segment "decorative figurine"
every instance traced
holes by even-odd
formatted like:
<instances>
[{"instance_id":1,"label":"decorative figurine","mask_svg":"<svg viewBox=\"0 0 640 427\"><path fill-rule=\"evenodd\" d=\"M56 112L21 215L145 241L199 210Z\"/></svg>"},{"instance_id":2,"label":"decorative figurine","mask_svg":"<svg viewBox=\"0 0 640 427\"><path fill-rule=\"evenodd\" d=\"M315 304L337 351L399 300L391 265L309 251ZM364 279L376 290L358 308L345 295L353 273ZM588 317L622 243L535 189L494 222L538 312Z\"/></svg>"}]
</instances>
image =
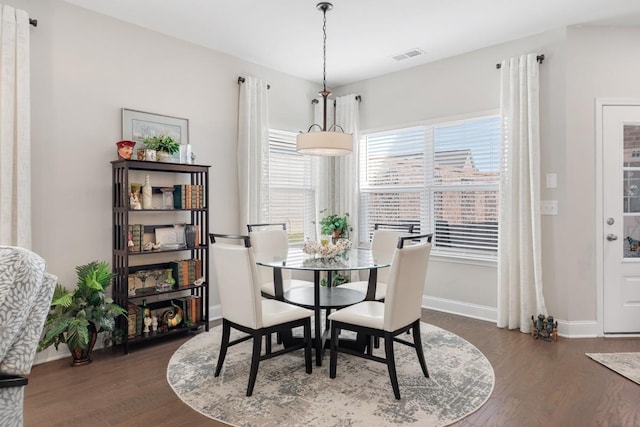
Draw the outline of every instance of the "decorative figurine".
<instances>
[{"instance_id":1,"label":"decorative figurine","mask_svg":"<svg viewBox=\"0 0 640 427\"><path fill-rule=\"evenodd\" d=\"M150 317L145 317L143 323L144 321L144 328L143 332L145 333L149 333L150 331L150 329L149 328L152 323L152 318Z\"/></svg>"},{"instance_id":2,"label":"decorative figurine","mask_svg":"<svg viewBox=\"0 0 640 427\"><path fill-rule=\"evenodd\" d=\"M137 142L128 140L124 140L122 141L116 142L118 155L118 160L130 160L132 156L133 152L133 148Z\"/></svg>"},{"instance_id":3,"label":"decorative figurine","mask_svg":"<svg viewBox=\"0 0 640 427\"><path fill-rule=\"evenodd\" d=\"M153 332L156 332L158 328L158 319L155 315L151 317L152 322L151 323L151 328Z\"/></svg>"},{"instance_id":4,"label":"decorative figurine","mask_svg":"<svg viewBox=\"0 0 640 427\"><path fill-rule=\"evenodd\" d=\"M533 315L531 316L532 322L532 326L531 334L533 338L537 339L541 336L546 342L557 341L557 330L558 322L554 320L553 316L550 315L545 318L544 314L539 314L536 320Z\"/></svg>"}]
</instances>

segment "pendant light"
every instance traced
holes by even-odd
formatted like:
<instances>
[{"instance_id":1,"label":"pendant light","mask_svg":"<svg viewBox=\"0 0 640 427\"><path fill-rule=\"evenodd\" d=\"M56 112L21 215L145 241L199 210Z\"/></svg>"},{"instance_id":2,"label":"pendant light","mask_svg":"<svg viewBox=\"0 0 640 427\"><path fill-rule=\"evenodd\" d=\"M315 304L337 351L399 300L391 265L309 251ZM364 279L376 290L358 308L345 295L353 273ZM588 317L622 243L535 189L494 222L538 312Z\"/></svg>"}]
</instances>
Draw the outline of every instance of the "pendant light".
<instances>
[{"instance_id":1,"label":"pendant light","mask_svg":"<svg viewBox=\"0 0 640 427\"><path fill-rule=\"evenodd\" d=\"M306 133L301 132L296 139L296 151L302 154L321 156L338 156L350 154L352 152L353 138L351 134L347 134L340 126L334 124L327 130L327 99L331 92L327 91L326 84L326 12L332 9L333 5L328 2L321 2L316 5L317 9L323 12L323 90L319 93L323 99L323 125L316 124L312 124ZM320 131L311 132L317 127Z\"/></svg>"}]
</instances>

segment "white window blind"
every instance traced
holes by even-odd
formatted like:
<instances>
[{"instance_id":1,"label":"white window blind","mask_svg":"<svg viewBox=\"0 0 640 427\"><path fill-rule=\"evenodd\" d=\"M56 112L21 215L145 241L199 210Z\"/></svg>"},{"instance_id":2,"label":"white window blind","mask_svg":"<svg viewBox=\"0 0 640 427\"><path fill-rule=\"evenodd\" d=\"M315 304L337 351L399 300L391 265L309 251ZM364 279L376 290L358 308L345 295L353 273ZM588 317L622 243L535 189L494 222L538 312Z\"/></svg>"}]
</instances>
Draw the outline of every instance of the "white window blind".
<instances>
[{"instance_id":1,"label":"white window blind","mask_svg":"<svg viewBox=\"0 0 640 427\"><path fill-rule=\"evenodd\" d=\"M301 155L296 152L296 142L294 133L270 129L269 134L269 194L268 223L285 222L288 228L290 244L301 243L305 240L305 236L314 236L313 224L315 208L314 193L311 183L311 157Z\"/></svg>"},{"instance_id":2,"label":"white window blind","mask_svg":"<svg viewBox=\"0 0 640 427\"><path fill-rule=\"evenodd\" d=\"M360 175L360 242L369 242L375 222L396 223L409 222L419 224L421 232L434 232L433 244L435 253L455 255L485 255L494 256L497 250L498 216L498 189L500 174L500 123L498 115L461 121L387 131L364 135L361 140Z\"/></svg>"}]
</instances>

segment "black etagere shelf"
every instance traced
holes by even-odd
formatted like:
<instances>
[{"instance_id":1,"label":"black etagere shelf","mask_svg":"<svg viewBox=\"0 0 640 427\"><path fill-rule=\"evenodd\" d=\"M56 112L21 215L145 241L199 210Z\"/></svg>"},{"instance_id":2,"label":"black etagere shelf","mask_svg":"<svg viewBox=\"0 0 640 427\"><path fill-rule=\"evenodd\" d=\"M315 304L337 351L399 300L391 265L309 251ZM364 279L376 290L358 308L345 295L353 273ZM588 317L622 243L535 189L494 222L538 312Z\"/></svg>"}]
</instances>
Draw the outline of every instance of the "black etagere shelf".
<instances>
[{"instance_id":1,"label":"black etagere shelf","mask_svg":"<svg viewBox=\"0 0 640 427\"><path fill-rule=\"evenodd\" d=\"M201 298L197 322L182 324L164 331L158 331L129 336L128 332L129 324L126 319L121 319L119 325L123 332L123 351L128 354L130 344L145 343L153 340L199 329L209 330L209 280L208 211L209 207L208 188L210 166L206 165L182 164L131 160L112 161L112 223L113 229L112 252L112 268L114 273L113 294L114 301L126 309L131 305L139 307L147 299L153 298L155 306L160 306L165 302L169 308L173 299L186 295ZM191 209L133 209L129 206L130 186L130 175L132 171L175 174L176 178L181 175L188 175L188 179L176 179L176 185L187 181L192 185L200 185L203 189L202 207ZM144 225L145 230L165 226L159 223L163 215L170 212L185 216L183 223L197 225L199 245L191 248L184 247L133 252L128 248L130 215L143 215L157 225ZM202 277L201 283L184 285L158 291L153 288L137 289L135 296L130 296L128 287L129 275L141 270L166 269L177 259L199 260L197 275ZM154 254L153 263L144 263L144 258ZM153 188L153 193L158 193L160 188ZM166 261L158 261L157 257L166 258ZM135 259L135 265L130 264Z\"/></svg>"}]
</instances>

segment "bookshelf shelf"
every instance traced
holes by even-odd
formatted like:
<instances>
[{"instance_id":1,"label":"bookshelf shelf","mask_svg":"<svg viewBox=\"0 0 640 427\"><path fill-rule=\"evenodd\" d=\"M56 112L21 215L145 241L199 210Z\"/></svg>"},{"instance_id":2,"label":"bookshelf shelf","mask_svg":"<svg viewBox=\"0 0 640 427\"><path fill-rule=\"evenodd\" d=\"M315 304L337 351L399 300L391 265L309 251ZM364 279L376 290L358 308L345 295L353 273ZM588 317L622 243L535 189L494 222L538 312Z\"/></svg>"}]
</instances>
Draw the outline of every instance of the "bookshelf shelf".
<instances>
[{"instance_id":1,"label":"bookshelf shelf","mask_svg":"<svg viewBox=\"0 0 640 427\"><path fill-rule=\"evenodd\" d=\"M129 310L129 321L121 318L119 326L124 331L123 350L128 353L130 344L141 344L153 340L198 329L209 329L209 299L208 194L208 176L210 166L128 160L112 161L112 224L113 228L112 257L112 267L114 274L113 297L116 302ZM131 176L136 177L147 172L163 175L161 179L173 181L182 192L196 190L200 192L196 203L185 205L190 208L178 208L130 209L129 201ZM192 225L196 227L196 244L192 247L163 248L144 251L140 247L144 237L154 233L157 228ZM176 307L176 302L184 305L179 309L183 311L182 321L176 326L163 331L161 316L157 316L160 322L156 332L142 333L143 306L151 313L161 313ZM130 295L130 280L141 280L139 272L165 270L164 277L171 275L177 283L174 287L158 291L144 279L147 285L143 288L137 288L135 294ZM137 251L130 250L131 240L137 240ZM158 195L161 187L153 187L153 193ZM138 227L134 233L132 227ZM167 217L171 223L167 225Z\"/></svg>"}]
</instances>

